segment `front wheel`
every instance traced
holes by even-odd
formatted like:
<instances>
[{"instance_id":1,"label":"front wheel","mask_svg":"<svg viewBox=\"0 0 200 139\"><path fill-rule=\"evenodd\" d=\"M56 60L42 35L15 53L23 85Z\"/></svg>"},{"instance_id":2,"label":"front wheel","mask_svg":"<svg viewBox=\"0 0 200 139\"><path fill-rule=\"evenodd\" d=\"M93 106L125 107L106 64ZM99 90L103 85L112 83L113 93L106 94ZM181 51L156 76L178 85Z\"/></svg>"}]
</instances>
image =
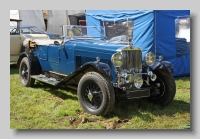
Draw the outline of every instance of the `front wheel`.
<instances>
[{"instance_id":1,"label":"front wheel","mask_svg":"<svg viewBox=\"0 0 200 139\"><path fill-rule=\"evenodd\" d=\"M156 72L155 70L155 75L156 73L157 77L156 81L152 82L151 81L151 85L157 86L155 85L158 84L161 86L159 88L158 86L159 94L152 96L149 98L150 102L155 103L153 104L157 104L161 106L165 106L171 103L173 100L175 96L176 92L176 86L175 81L173 77L169 72L162 70L157 70Z\"/></svg>"},{"instance_id":2,"label":"front wheel","mask_svg":"<svg viewBox=\"0 0 200 139\"><path fill-rule=\"evenodd\" d=\"M113 108L114 107L115 97L113 87L111 83L108 79L104 78L103 76L96 72L88 72L82 77L78 85L78 92L77 90L78 97L80 104L84 111L93 115L105 115L109 113Z\"/></svg>"},{"instance_id":3,"label":"front wheel","mask_svg":"<svg viewBox=\"0 0 200 139\"><path fill-rule=\"evenodd\" d=\"M22 85L26 87L30 87L34 85L35 79L32 79L30 76L31 71L29 62L27 57L25 57L21 60L20 64L19 69L20 80Z\"/></svg>"}]
</instances>

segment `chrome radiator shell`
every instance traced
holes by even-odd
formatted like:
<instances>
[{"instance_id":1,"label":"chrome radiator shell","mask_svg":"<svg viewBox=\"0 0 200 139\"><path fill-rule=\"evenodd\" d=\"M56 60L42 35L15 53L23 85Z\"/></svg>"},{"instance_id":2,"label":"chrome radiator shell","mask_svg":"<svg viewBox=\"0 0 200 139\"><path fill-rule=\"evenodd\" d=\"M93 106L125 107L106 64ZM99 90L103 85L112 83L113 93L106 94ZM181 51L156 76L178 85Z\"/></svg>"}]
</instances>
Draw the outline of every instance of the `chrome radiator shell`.
<instances>
[{"instance_id":1,"label":"chrome radiator shell","mask_svg":"<svg viewBox=\"0 0 200 139\"><path fill-rule=\"evenodd\" d=\"M134 47L132 48L128 47L124 49L121 52L123 56L123 63L121 67L122 72L123 70L127 70L128 73L132 73L132 71L137 72L135 73L139 72L140 69L142 69L142 52L140 48Z\"/></svg>"}]
</instances>

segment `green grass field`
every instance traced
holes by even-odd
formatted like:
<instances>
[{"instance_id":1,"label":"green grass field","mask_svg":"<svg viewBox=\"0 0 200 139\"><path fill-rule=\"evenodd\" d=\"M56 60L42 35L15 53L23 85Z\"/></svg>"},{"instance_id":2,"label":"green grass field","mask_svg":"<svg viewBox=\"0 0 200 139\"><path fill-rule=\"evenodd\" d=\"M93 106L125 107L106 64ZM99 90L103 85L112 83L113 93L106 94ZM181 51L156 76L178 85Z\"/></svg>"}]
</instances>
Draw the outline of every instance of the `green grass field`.
<instances>
[{"instance_id":1,"label":"green grass field","mask_svg":"<svg viewBox=\"0 0 200 139\"><path fill-rule=\"evenodd\" d=\"M116 103L114 109L108 116L104 117L100 116L96 116L85 113L80 106L77 98L76 91L60 87L56 87L43 83L36 81L34 87L30 88L22 87L19 77L18 70L15 64L11 64L10 67L10 129L184 129L183 126L190 125L190 77L183 77L175 79L177 88L177 92L174 100L171 104L164 108L150 104L144 99L139 99L132 102L122 103Z\"/></svg>"}]
</instances>

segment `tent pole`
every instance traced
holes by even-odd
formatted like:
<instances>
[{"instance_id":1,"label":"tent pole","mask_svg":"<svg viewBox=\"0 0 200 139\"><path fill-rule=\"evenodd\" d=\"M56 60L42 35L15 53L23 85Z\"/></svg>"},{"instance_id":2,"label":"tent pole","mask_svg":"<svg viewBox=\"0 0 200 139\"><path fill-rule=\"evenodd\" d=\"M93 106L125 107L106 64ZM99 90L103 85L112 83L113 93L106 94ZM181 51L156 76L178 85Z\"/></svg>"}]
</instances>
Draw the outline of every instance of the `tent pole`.
<instances>
[{"instance_id":1,"label":"tent pole","mask_svg":"<svg viewBox=\"0 0 200 139\"><path fill-rule=\"evenodd\" d=\"M69 25L69 21L68 10L66 10L66 19L67 25Z\"/></svg>"}]
</instances>

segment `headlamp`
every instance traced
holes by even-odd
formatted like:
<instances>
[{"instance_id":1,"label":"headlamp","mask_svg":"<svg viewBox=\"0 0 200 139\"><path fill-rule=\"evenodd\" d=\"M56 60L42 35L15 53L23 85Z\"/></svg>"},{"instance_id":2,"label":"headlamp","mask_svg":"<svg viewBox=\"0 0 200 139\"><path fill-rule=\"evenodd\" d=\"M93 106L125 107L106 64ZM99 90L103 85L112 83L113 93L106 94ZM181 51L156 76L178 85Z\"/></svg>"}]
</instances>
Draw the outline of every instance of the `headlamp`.
<instances>
[{"instance_id":1,"label":"headlamp","mask_svg":"<svg viewBox=\"0 0 200 139\"><path fill-rule=\"evenodd\" d=\"M123 57L121 53L116 53L112 55L111 60L114 66L116 67L120 67L123 63Z\"/></svg>"},{"instance_id":2,"label":"headlamp","mask_svg":"<svg viewBox=\"0 0 200 139\"><path fill-rule=\"evenodd\" d=\"M145 58L145 62L148 66L152 66L155 62L156 61L156 57L154 53L150 52L146 54Z\"/></svg>"}]
</instances>

